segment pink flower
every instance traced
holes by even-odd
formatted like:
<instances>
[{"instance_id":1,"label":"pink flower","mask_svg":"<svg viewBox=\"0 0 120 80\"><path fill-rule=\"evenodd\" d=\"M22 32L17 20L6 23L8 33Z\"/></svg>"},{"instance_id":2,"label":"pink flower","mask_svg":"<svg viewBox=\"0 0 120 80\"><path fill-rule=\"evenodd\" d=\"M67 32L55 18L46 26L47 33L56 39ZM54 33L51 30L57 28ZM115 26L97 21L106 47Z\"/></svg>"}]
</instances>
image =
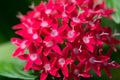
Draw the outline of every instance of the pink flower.
<instances>
[{"instance_id":1,"label":"pink flower","mask_svg":"<svg viewBox=\"0 0 120 80\"><path fill-rule=\"evenodd\" d=\"M39 51L36 51L35 46L32 44L29 48L30 54L25 54L18 56L21 60L26 60L27 62L25 67L25 71L29 70L31 68L33 68L31 67L35 64L38 65L42 65L42 62L39 56L40 56L41 52L43 47L41 47L37 50Z\"/></svg>"},{"instance_id":2,"label":"pink flower","mask_svg":"<svg viewBox=\"0 0 120 80\"><path fill-rule=\"evenodd\" d=\"M51 57L57 57L57 61L56 66L61 69L62 72L65 77L68 77L69 72L68 71L68 67L67 66L73 63L73 60L70 58L68 58L68 47L67 47L65 48L64 48L62 53L63 54L59 55L55 53L53 53L52 52Z\"/></svg>"},{"instance_id":3,"label":"pink flower","mask_svg":"<svg viewBox=\"0 0 120 80\"><path fill-rule=\"evenodd\" d=\"M120 68L120 66L117 62L113 61L111 61L110 59L108 60L103 63L102 62L101 69L101 70L104 69L106 73L109 77L110 78L112 78L112 75L110 71L110 68ZM112 49L109 49L106 54L106 56L111 57L112 51Z\"/></svg>"},{"instance_id":4,"label":"pink flower","mask_svg":"<svg viewBox=\"0 0 120 80\"><path fill-rule=\"evenodd\" d=\"M19 47L13 52L13 57L16 56L23 54L24 54L24 52L27 47L28 45L29 47L29 42L27 40L23 40L23 41L20 39L16 38L12 38L11 40L13 44L14 44Z\"/></svg>"},{"instance_id":5,"label":"pink flower","mask_svg":"<svg viewBox=\"0 0 120 80\"><path fill-rule=\"evenodd\" d=\"M80 80L80 77L89 78L93 76L87 72L84 72L84 62L86 60L83 60L83 62L82 62L77 65L73 64L70 66L70 70L71 70L68 77L64 77L64 80L68 80L72 78L75 80Z\"/></svg>"},{"instance_id":6,"label":"pink flower","mask_svg":"<svg viewBox=\"0 0 120 80\"><path fill-rule=\"evenodd\" d=\"M99 76L101 76L100 67L99 65L109 60L109 57L108 56L100 55L98 54L98 52L97 52L97 46L92 54L89 54L86 56L87 61L85 62L85 65L86 65L86 69L85 69L85 72L87 72L91 70L92 67L96 74ZM99 55L99 56L98 56Z\"/></svg>"},{"instance_id":7,"label":"pink flower","mask_svg":"<svg viewBox=\"0 0 120 80\"><path fill-rule=\"evenodd\" d=\"M54 40L54 39L50 37L46 37L43 43L44 43L45 47L44 52L45 57L46 55L47 57L52 50L57 53L60 54L62 53L60 48Z\"/></svg>"},{"instance_id":8,"label":"pink flower","mask_svg":"<svg viewBox=\"0 0 120 80\"><path fill-rule=\"evenodd\" d=\"M51 75L56 77L60 77L60 74L58 73L58 69L59 68L55 67L55 65L57 58L56 57L51 59L49 62L48 59L45 57L43 57L43 67L42 65L43 70L40 76L40 80L46 80L46 79L48 75L48 74L52 74Z\"/></svg>"}]
</instances>

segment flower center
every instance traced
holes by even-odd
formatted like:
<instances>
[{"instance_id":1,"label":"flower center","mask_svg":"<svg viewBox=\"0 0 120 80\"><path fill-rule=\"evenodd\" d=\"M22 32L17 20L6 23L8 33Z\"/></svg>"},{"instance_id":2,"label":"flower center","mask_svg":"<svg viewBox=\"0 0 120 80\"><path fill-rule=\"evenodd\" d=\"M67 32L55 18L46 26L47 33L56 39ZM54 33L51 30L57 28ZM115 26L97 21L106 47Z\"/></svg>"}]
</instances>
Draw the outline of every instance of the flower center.
<instances>
[{"instance_id":1,"label":"flower center","mask_svg":"<svg viewBox=\"0 0 120 80\"><path fill-rule=\"evenodd\" d=\"M89 60L90 63L92 64L96 63L93 61L95 61L95 57L91 57Z\"/></svg>"},{"instance_id":2,"label":"flower center","mask_svg":"<svg viewBox=\"0 0 120 80\"><path fill-rule=\"evenodd\" d=\"M33 32L32 28L28 28L28 33L30 34L34 33Z\"/></svg>"},{"instance_id":3,"label":"flower center","mask_svg":"<svg viewBox=\"0 0 120 80\"><path fill-rule=\"evenodd\" d=\"M42 21L41 26L43 27L47 27L48 26L48 22L46 21Z\"/></svg>"},{"instance_id":4,"label":"flower center","mask_svg":"<svg viewBox=\"0 0 120 80\"><path fill-rule=\"evenodd\" d=\"M53 11L50 9L48 9L44 12L48 15Z\"/></svg>"},{"instance_id":5,"label":"flower center","mask_svg":"<svg viewBox=\"0 0 120 80\"><path fill-rule=\"evenodd\" d=\"M67 15L64 11L62 14L62 17L67 17Z\"/></svg>"},{"instance_id":6,"label":"flower center","mask_svg":"<svg viewBox=\"0 0 120 80\"><path fill-rule=\"evenodd\" d=\"M47 41L49 42L45 42L46 46L48 47L52 47L53 45L53 41Z\"/></svg>"},{"instance_id":7,"label":"flower center","mask_svg":"<svg viewBox=\"0 0 120 80\"><path fill-rule=\"evenodd\" d=\"M83 39L84 44L85 43L89 43L90 41L89 37L84 36Z\"/></svg>"},{"instance_id":8,"label":"flower center","mask_svg":"<svg viewBox=\"0 0 120 80\"><path fill-rule=\"evenodd\" d=\"M78 48L73 48L74 55L75 54L79 54L80 53Z\"/></svg>"},{"instance_id":9,"label":"flower center","mask_svg":"<svg viewBox=\"0 0 120 80\"><path fill-rule=\"evenodd\" d=\"M104 62L103 65L106 66L109 64L106 62Z\"/></svg>"},{"instance_id":10,"label":"flower center","mask_svg":"<svg viewBox=\"0 0 120 80\"><path fill-rule=\"evenodd\" d=\"M51 69L50 64L46 64L44 65L45 71L49 71Z\"/></svg>"},{"instance_id":11,"label":"flower center","mask_svg":"<svg viewBox=\"0 0 120 80\"><path fill-rule=\"evenodd\" d=\"M33 17L36 18L40 16L40 12L36 12Z\"/></svg>"},{"instance_id":12,"label":"flower center","mask_svg":"<svg viewBox=\"0 0 120 80\"><path fill-rule=\"evenodd\" d=\"M31 54L30 57L31 60L34 61L37 59L37 55L35 54Z\"/></svg>"},{"instance_id":13,"label":"flower center","mask_svg":"<svg viewBox=\"0 0 120 80\"><path fill-rule=\"evenodd\" d=\"M26 41L23 41L20 46L21 49L25 49L26 47L26 43L25 45Z\"/></svg>"},{"instance_id":14,"label":"flower center","mask_svg":"<svg viewBox=\"0 0 120 80\"><path fill-rule=\"evenodd\" d=\"M73 74L78 76L79 74L79 70L77 69L75 69L73 73Z\"/></svg>"},{"instance_id":15,"label":"flower center","mask_svg":"<svg viewBox=\"0 0 120 80\"><path fill-rule=\"evenodd\" d=\"M38 34L34 34L33 37L34 41L36 39L38 39Z\"/></svg>"},{"instance_id":16,"label":"flower center","mask_svg":"<svg viewBox=\"0 0 120 80\"><path fill-rule=\"evenodd\" d=\"M96 38L99 39L100 39L100 38L99 34L96 34Z\"/></svg>"},{"instance_id":17,"label":"flower center","mask_svg":"<svg viewBox=\"0 0 120 80\"><path fill-rule=\"evenodd\" d=\"M68 32L67 35L68 38L73 38L74 36L75 35L73 30L72 30Z\"/></svg>"},{"instance_id":18,"label":"flower center","mask_svg":"<svg viewBox=\"0 0 120 80\"><path fill-rule=\"evenodd\" d=\"M58 31L54 29L53 29L50 34L51 34L52 37L56 37L58 35Z\"/></svg>"},{"instance_id":19,"label":"flower center","mask_svg":"<svg viewBox=\"0 0 120 80\"><path fill-rule=\"evenodd\" d=\"M94 58L96 57L91 57L89 60L90 63L92 64L97 63L101 63L103 61L99 61Z\"/></svg>"},{"instance_id":20,"label":"flower center","mask_svg":"<svg viewBox=\"0 0 120 80\"><path fill-rule=\"evenodd\" d=\"M71 0L72 3L75 3L77 1L75 0Z\"/></svg>"},{"instance_id":21,"label":"flower center","mask_svg":"<svg viewBox=\"0 0 120 80\"><path fill-rule=\"evenodd\" d=\"M78 23L80 22L80 19L76 17L74 17L72 18L73 22Z\"/></svg>"},{"instance_id":22,"label":"flower center","mask_svg":"<svg viewBox=\"0 0 120 80\"><path fill-rule=\"evenodd\" d=\"M65 63L65 59L64 58L60 58L58 61L61 66L62 66L62 68Z\"/></svg>"}]
</instances>

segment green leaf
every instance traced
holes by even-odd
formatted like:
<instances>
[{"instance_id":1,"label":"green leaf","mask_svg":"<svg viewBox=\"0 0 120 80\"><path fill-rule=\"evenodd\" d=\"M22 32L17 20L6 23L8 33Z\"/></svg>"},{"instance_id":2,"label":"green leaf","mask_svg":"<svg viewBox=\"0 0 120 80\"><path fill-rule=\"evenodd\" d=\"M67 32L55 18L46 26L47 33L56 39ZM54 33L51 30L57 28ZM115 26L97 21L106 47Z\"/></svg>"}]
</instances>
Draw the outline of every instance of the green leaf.
<instances>
[{"instance_id":1,"label":"green leaf","mask_svg":"<svg viewBox=\"0 0 120 80\"><path fill-rule=\"evenodd\" d=\"M16 47L14 46L10 43L7 43L0 45L0 75L13 78L16 78L28 80L35 80L35 76L31 75L27 72L26 73L23 69L24 67L24 63L26 62L22 61L21 61L16 58L11 57L12 52L14 51Z\"/></svg>"},{"instance_id":2,"label":"green leaf","mask_svg":"<svg viewBox=\"0 0 120 80\"><path fill-rule=\"evenodd\" d=\"M113 8L115 11L115 13L113 15L113 19L116 23L120 23L120 3L119 5L120 0L106 0L107 5L109 8Z\"/></svg>"},{"instance_id":3,"label":"green leaf","mask_svg":"<svg viewBox=\"0 0 120 80\"><path fill-rule=\"evenodd\" d=\"M34 2L36 6L37 5L42 1L45 1L43 0L26 0L30 2L30 3Z\"/></svg>"}]
</instances>

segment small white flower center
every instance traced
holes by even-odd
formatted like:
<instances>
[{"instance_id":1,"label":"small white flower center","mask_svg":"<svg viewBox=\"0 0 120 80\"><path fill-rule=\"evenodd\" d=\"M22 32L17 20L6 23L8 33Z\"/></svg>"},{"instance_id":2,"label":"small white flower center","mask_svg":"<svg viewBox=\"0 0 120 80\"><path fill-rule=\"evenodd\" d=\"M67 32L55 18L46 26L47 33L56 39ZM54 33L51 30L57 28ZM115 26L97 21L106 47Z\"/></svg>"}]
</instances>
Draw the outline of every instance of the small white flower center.
<instances>
[{"instance_id":1,"label":"small white flower center","mask_svg":"<svg viewBox=\"0 0 120 80\"><path fill-rule=\"evenodd\" d=\"M97 63L101 63L103 61L99 61L94 58L96 57L91 57L89 60L90 63L92 64Z\"/></svg>"},{"instance_id":2,"label":"small white flower center","mask_svg":"<svg viewBox=\"0 0 120 80\"><path fill-rule=\"evenodd\" d=\"M64 58L60 58L58 61L61 66L64 66L65 63L65 59Z\"/></svg>"},{"instance_id":3,"label":"small white flower center","mask_svg":"<svg viewBox=\"0 0 120 80\"><path fill-rule=\"evenodd\" d=\"M20 45L21 50L22 49L25 49L26 47L26 43L25 45L26 41L23 41Z\"/></svg>"},{"instance_id":4,"label":"small white flower center","mask_svg":"<svg viewBox=\"0 0 120 80\"><path fill-rule=\"evenodd\" d=\"M93 57L92 56L89 60L90 63L93 64L95 63L95 58Z\"/></svg>"},{"instance_id":5,"label":"small white flower center","mask_svg":"<svg viewBox=\"0 0 120 80\"><path fill-rule=\"evenodd\" d=\"M46 11L45 9L45 13L48 15L53 11L51 9L47 9Z\"/></svg>"},{"instance_id":6,"label":"small white flower center","mask_svg":"<svg viewBox=\"0 0 120 80\"><path fill-rule=\"evenodd\" d=\"M49 71L51 69L50 64L46 64L44 65L45 71Z\"/></svg>"},{"instance_id":7,"label":"small white flower center","mask_svg":"<svg viewBox=\"0 0 120 80\"><path fill-rule=\"evenodd\" d=\"M99 39L100 39L100 35L98 34L96 34L96 38Z\"/></svg>"},{"instance_id":8,"label":"small white flower center","mask_svg":"<svg viewBox=\"0 0 120 80\"><path fill-rule=\"evenodd\" d=\"M84 44L85 43L89 43L90 41L89 37L84 36L83 39Z\"/></svg>"},{"instance_id":9,"label":"small white flower center","mask_svg":"<svg viewBox=\"0 0 120 80\"><path fill-rule=\"evenodd\" d=\"M58 36L58 31L54 29L53 29L50 34L53 38L54 37Z\"/></svg>"},{"instance_id":10,"label":"small white flower center","mask_svg":"<svg viewBox=\"0 0 120 80\"><path fill-rule=\"evenodd\" d=\"M42 21L41 26L43 27L47 27L48 26L48 22L46 21Z\"/></svg>"},{"instance_id":11,"label":"small white flower center","mask_svg":"<svg viewBox=\"0 0 120 80\"><path fill-rule=\"evenodd\" d=\"M31 60L34 61L37 59L37 55L35 54L31 54L30 57Z\"/></svg>"},{"instance_id":12,"label":"small white flower center","mask_svg":"<svg viewBox=\"0 0 120 80\"><path fill-rule=\"evenodd\" d=\"M32 23L31 19L28 18L27 21L30 23Z\"/></svg>"},{"instance_id":13,"label":"small white flower center","mask_svg":"<svg viewBox=\"0 0 120 80\"><path fill-rule=\"evenodd\" d=\"M36 12L33 17L35 18L40 16L40 12Z\"/></svg>"},{"instance_id":14,"label":"small white flower center","mask_svg":"<svg viewBox=\"0 0 120 80\"><path fill-rule=\"evenodd\" d=\"M46 46L48 47L52 47L53 45L53 41L47 41L49 42L45 42Z\"/></svg>"},{"instance_id":15,"label":"small white flower center","mask_svg":"<svg viewBox=\"0 0 120 80\"><path fill-rule=\"evenodd\" d=\"M62 17L67 17L67 15L64 11L62 14Z\"/></svg>"},{"instance_id":16,"label":"small white flower center","mask_svg":"<svg viewBox=\"0 0 120 80\"><path fill-rule=\"evenodd\" d=\"M33 32L32 28L28 28L28 33L30 34L34 33Z\"/></svg>"},{"instance_id":17,"label":"small white flower center","mask_svg":"<svg viewBox=\"0 0 120 80\"><path fill-rule=\"evenodd\" d=\"M38 39L38 34L33 34L33 39L35 39L33 40Z\"/></svg>"},{"instance_id":18,"label":"small white flower center","mask_svg":"<svg viewBox=\"0 0 120 80\"><path fill-rule=\"evenodd\" d=\"M78 48L73 48L74 55L75 54L79 54L80 53Z\"/></svg>"},{"instance_id":19,"label":"small white flower center","mask_svg":"<svg viewBox=\"0 0 120 80\"><path fill-rule=\"evenodd\" d=\"M103 65L106 66L109 64L106 62L104 62Z\"/></svg>"},{"instance_id":20,"label":"small white flower center","mask_svg":"<svg viewBox=\"0 0 120 80\"><path fill-rule=\"evenodd\" d=\"M80 19L76 17L74 17L72 18L73 22L79 23L80 21Z\"/></svg>"},{"instance_id":21,"label":"small white flower center","mask_svg":"<svg viewBox=\"0 0 120 80\"><path fill-rule=\"evenodd\" d=\"M73 38L74 36L75 35L73 30L69 31L68 30L67 37L69 38Z\"/></svg>"},{"instance_id":22,"label":"small white flower center","mask_svg":"<svg viewBox=\"0 0 120 80\"><path fill-rule=\"evenodd\" d=\"M74 73L74 75L78 76L79 74L79 70L77 69L75 69L73 73Z\"/></svg>"},{"instance_id":23,"label":"small white flower center","mask_svg":"<svg viewBox=\"0 0 120 80\"><path fill-rule=\"evenodd\" d=\"M71 0L72 3L75 3L77 1L75 0Z\"/></svg>"}]
</instances>

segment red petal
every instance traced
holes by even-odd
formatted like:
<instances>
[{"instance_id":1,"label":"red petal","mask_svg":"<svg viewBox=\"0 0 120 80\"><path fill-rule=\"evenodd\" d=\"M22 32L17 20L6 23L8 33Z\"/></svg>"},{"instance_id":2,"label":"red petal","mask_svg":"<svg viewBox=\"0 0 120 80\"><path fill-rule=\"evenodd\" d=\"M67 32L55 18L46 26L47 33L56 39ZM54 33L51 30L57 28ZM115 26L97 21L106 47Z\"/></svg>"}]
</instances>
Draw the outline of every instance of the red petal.
<instances>
[{"instance_id":1,"label":"red petal","mask_svg":"<svg viewBox=\"0 0 120 80\"><path fill-rule=\"evenodd\" d=\"M80 77L78 77L74 76L74 78L73 76L74 80L80 80Z\"/></svg>"},{"instance_id":2,"label":"red petal","mask_svg":"<svg viewBox=\"0 0 120 80\"><path fill-rule=\"evenodd\" d=\"M107 51L106 56L111 57L112 53L113 50L111 48Z\"/></svg>"},{"instance_id":3,"label":"red petal","mask_svg":"<svg viewBox=\"0 0 120 80\"><path fill-rule=\"evenodd\" d=\"M110 68L106 68L104 69L109 77L110 78L112 78L112 75L109 69Z\"/></svg>"},{"instance_id":4,"label":"red petal","mask_svg":"<svg viewBox=\"0 0 120 80\"><path fill-rule=\"evenodd\" d=\"M52 49L45 49L43 53L45 55L43 56L48 56L51 50Z\"/></svg>"},{"instance_id":5,"label":"red petal","mask_svg":"<svg viewBox=\"0 0 120 80\"><path fill-rule=\"evenodd\" d=\"M100 67L96 65L93 65L93 68L95 72L98 76L101 76Z\"/></svg>"},{"instance_id":6,"label":"red petal","mask_svg":"<svg viewBox=\"0 0 120 80\"><path fill-rule=\"evenodd\" d=\"M58 70L59 69L55 68L51 70L50 73L52 75L56 77L60 77L60 73L59 75Z\"/></svg>"},{"instance_id":7,"label":"red petal","mask_svg":"<svg viewBox=\"0 0 120 80\"><path fill-rule=\"evenodd\" d=\"M42 50L43 50L43 46L39 46L41 47L37 50L38 55L41 54Z\"/></svg>"},{"instance_id":8,"label":"red petal","mask_svg":"<svg viewBox=\"0 0 120 80\"><path fill-rule=\"evenodd\" d=\"M92 68L90 63L86 63L85 70L85 72L89 72L91 69Z\"/></svg>"},{"instance_id":9,"label":"red petal","mask_svg":"<svg viewBox=\"0 0 120 80\"><path fill-rule=\"evenodd\" d=\"M32 67L33 62L32 61L28 61L25 66L24 70L27 71Z\"/></svg>"},{"instance_id":10,"label":"red petal","mask_svg":"<svg viewBox=\"0 0 120 80\"><path fill-rule=\"evenodd\" d=\"M41 59L37 58L35 61L35 62L37 65L41 65L42 63Z\"/></svg>"},{"instance_id":11,"label":"red petal","mask_svg":"<svg viewBox=\"0 0 120 80\"><path fill-rule=\"evenodd\" d=\"M40 80L46 80L46 79L48 75L48 73L42 72L41 77L40 75Z\"/></svg>"},{"instance_id":12,"label":"red petal","mask_svg":"<svg viewBox=\"0 0 120 80\"><path fill-rule=\"evenodd\" d=\"M71 58L67 58L66 61L66 65L71 64L72 64L73 60Z\"/></svg>"},{"instance_id":13,"label":"red petal","mask_svg":"<svg viewBox=\"0 0 120 80\"><path fill-rule=\"evenodd\" d=\"M26 54L18 56L19 59L23 60L27 60L28 59L28 55Z\"/></svg>"},{"instance_id":14,"label":"red petal","mask_svg":"<svg viewBox=\"0 0 120 80\"><path fill-rule=\"evenodd\" d=\"M18 24L14 26L11 28L15 30L18 29L22 29L24 25L20 24Z\"/></svg>"},{"instance_id":15,"label":"red petal","mask_svg":"<svg viewBox=\"0 0 120 80\"><path fill-rule=\"evenodd\" d=\"M62 53L60 48L56 45L51 48L56 52L61 55L61 53Z\"/></svg>"},{"instance_id":16,"label":"red petal","mask_svg":"<svg viewBox=\"0 0 120 80\"><path fill-rule=\"evenodd\" d=\"M88 73L82 73L80 76L87 78L90 78L92 75Z\"/></svg>"},{"instance_id":17,"label":"red petal","mask_svg":"<svg viewBox=\"0 0 120 80\"><path fill-rule=\"evenodd\" d=\"M22 41L23 40L21 40L18 38L12 38L11 41L12 43L18 46L19 46Z\"/></svg>"},{"instance_id":18,"label":"red petal","mask_svg":"<svg viewBox=\"0 0 120 80\"><path fill-rule=\"evenodd\" d=\"M19 48L18 48L13 52L12 56L14 57L19 55L21 51L22 53L23 51L23 50Z\"/></svg>"},{"instance_id":19,"label":"red petal","mask_svg":"<svg viewBox=\"0 0 120 80\"><path fill-rule=\"evenodd\" d=\"M65 67L62 67L62 72L66 78L67 76L68 78L68 70L67 66L63 66Z\"/></svg>"},{"instance_id":20,"label":"red petal","mask_svg":"<svg viewBox=\"0 0 120 80\"><path fill-rule=\"evenodd\" d=\"M67 27L67 25L64 25L60 27L59 30L60 33L64 31Z\"/></svg>"},{"instance_id":21,"label":"red petal","mask_svg":"<svg viewBox=\"0 0 120 80\"><path fill-rule=\"evenodd\" d=\"M51 67L53 68L54 67L57 60L56 56L55 58L52 58L51 63Z\"/></svg>"}]
</instances>

